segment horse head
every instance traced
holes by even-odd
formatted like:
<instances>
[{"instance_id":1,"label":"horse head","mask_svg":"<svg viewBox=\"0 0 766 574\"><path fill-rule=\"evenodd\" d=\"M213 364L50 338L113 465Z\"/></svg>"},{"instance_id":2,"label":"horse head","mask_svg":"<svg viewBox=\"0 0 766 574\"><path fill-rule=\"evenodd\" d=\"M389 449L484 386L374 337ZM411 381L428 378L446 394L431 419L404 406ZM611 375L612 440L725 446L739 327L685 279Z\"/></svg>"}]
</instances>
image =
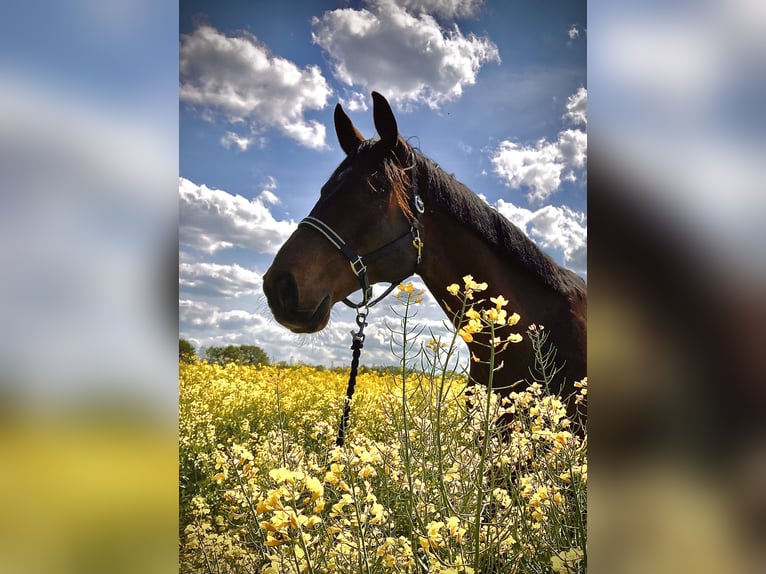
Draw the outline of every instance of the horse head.
<instances>
[{"instance_id":1,"label":"horse head","mask_svg":"<svg viewBox=\"0 0 766 574\"><path fill-rule=\"evenodd\" d=\"M417 196L416 185L415 155L412 149L401 137L391 107L383 96L373 91L373 119L379 138L365 140L339 104L335 107L334 122L338 141L346 156L321 189L320 197L308 216L281 248L263 279L263 289L273 315L279 323L297 333L312 333L326 327L333 305L362 287L365 303L368 294L364 287L375 282L399 282L413 273L421 253L413 244L413 237L419 241L418 226L412 203ZM417 209L423 209L417 198Z\"/></svg>"}]
</instances>

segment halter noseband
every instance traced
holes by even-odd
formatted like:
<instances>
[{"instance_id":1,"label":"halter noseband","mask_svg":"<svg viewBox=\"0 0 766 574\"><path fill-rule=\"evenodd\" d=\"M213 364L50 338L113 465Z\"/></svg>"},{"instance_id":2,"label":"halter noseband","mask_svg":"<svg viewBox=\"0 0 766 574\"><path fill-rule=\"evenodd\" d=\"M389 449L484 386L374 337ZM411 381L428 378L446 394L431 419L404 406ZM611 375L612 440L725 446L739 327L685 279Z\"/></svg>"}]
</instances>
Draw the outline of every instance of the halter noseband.
<instances>
[{"instance_id":1,"label":"halter noseband","mask_svg":"<svg viewBox=\"0 0 766 574\"><path fill-rule=\"evenodd\" d=\"M390 287L380 296L372 300L372 289L367 271L368 265L408 243L413 245L417 251L417 265L421 262L423 242L420 237L418 216L424 213L424 204L419 194L417 178L415 170L415 159L413 151L413 164L409 169L413 170L411 178L416 213L408 233L363 256L358 254L328 225L316 217L308 216L300 221L299 225L306 225L318 231L327 239L349 260L352 272L358 277L363 296L362 302L354 303L347 298L343 299L343 303L352 308L357 309L371 307L387 296L396 287L396 283L392 283Z\"/></svg>"}]
</instances>

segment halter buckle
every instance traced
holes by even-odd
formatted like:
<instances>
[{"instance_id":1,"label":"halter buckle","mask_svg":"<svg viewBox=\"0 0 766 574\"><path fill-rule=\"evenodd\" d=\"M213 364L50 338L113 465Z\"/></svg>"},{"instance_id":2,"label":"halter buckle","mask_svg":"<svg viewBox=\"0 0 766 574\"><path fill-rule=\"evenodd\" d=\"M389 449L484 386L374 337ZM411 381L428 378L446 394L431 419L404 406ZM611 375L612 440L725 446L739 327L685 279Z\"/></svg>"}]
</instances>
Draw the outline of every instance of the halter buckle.
<instances>
[{"instance_id":1,"label":"halter buckle","mask_svg":"<svg viewBox=\"0 0 766 574\"><path fill-rule=\"evenodd\" d=\"M366 272L366 266L361 256L357 256L357 260L351 260L350 263L353 272L358 278L362 274Z\"/></svg>"}]
</instances>

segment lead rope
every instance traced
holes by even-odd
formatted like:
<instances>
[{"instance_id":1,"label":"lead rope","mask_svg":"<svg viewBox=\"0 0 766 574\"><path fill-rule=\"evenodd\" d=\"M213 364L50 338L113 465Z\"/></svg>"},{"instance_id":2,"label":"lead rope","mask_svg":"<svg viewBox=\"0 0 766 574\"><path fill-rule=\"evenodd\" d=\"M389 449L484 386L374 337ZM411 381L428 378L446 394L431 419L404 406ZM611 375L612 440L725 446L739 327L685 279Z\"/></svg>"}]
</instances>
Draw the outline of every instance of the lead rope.
<instances>
[{"instance_id":1,"label":"lead rope","mask_svg":"<svg viewBox=\"0 0 766 574\"><path fill-rule=\"evenodd\" d=\"M336 442L336 446L343 447L345 440L345 434L347 429L350 412L352 398L354 393L360 356L365 336L364 329L367 325L366 319L369 312L369 308L365 306L357 309L356 322L359 328L357 332L352 331L352 359L348 383L342 416L340 422Z\"/></svg>"},{"instance_id":2,"label":"lead rope","mask_svg":"<svg viewBox=\"0 0 766 574\"><path fill-rule=\"evenodd\" d=\"M352 270L360 280L363 293L363 299L358 305L344 298L343 302L348 306L356 309L356 323L359 328L357 332L352 331L352 359L344 406L336 440L336 446L341 447L345 444L345 437L349 419L352 399L354 393L360 356L365 336L363 331L367 325L366 321L370 307L376 304L388 295L396 287L397 283L392 283L382 295L371 301L372 291L366 272L366 265L362 257L356 254L335 231L319 219L309 216L301 222L318 230L350 260ZM421 264L423 243L415 216L416 220L411 227L412 245L417 251L417 262L416 267ZM419 193L417 178L413 171L412 180L414 201L417 214L422 215L425 211L423 201ZM391 243L380 249L384 249L404 239L406 235ZM416 167L415 155L413 151L413 162L409 169ZM365 256L369 259L373 254Z\"/></svg>"}]
</instances>

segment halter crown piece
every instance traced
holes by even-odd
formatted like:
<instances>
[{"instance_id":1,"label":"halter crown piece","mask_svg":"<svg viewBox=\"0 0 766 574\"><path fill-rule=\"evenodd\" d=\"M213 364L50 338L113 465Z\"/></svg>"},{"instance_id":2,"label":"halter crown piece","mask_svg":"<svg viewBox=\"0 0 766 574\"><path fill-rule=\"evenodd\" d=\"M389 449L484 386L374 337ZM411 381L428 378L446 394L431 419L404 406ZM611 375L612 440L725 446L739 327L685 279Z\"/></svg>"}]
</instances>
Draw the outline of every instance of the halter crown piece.
<instances>
[{"instance_id":1,"label":"halter crown piece","mask_svg":"<svg viewBox=\"0 0 766 574\"><path fill-rule=\"evenodd\" d=\"M367 271L368 265L409 242L417 251L416 269L421 262L423 242L420 236L418 217L424 213L424 204L418 190L415 156L414 150L412 156L412 165L405 169L412 170L411 180L415 214L408 233L363 256L359 255L328 225L316 217L308 216L298 224L311 227L318 231L349 260L352 271L358 278L362 292L362 302L354 303L347 298L343 299L343 303L356 310L356 323L360 330L351 332L352 338L352 359L349 379L343 411L336 440L336 446L343 446L350 413L350 408L355 386L359 359L365 336L364 329L368 324L366 320L370 308L390 294L396 286L397 282L392 283L379 297L372 299L372 289Z\"/></svg>"}]
</instances>

